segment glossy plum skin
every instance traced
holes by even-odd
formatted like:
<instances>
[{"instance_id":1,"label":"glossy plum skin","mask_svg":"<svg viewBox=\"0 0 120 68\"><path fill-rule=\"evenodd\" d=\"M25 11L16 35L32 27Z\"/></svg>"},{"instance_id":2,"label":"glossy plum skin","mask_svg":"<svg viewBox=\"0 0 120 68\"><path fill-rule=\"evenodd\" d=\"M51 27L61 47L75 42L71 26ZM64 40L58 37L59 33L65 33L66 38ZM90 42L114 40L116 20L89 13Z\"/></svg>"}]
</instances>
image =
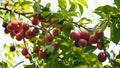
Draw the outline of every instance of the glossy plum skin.
<instances>
[{"instance_id":1,"label":"glossy plum skin","mask_svg":"<svg viewBox=\"0 0 120 68\"><path fill-rule=\"evenodd\" d=\"M98 59L100 62L104 62L105 61L107 57L105 53L104 52L100 52L98 55Z\"/></svg>"},{"instance_id":2,"label":"glossy plum skin","mask_svg":"<svg viewBox=\"0 0 120 68\"><path fill-rule=\"evenodd\" d=\"M22 55L24 56L28 54L28 50L29 49L25 48L23 49L22 50Z\"/></svg>"},{"instance_id":3,"label":"glossy plum skin","mask_svg":"<svg viewBox=\"0 0 120 68\"><path fill-rule=\"evenodd\" d=\"M80 33L78 32L71 32L70 37L71 39L76 41L80 39Z\"/></svg>"}]
</instances>

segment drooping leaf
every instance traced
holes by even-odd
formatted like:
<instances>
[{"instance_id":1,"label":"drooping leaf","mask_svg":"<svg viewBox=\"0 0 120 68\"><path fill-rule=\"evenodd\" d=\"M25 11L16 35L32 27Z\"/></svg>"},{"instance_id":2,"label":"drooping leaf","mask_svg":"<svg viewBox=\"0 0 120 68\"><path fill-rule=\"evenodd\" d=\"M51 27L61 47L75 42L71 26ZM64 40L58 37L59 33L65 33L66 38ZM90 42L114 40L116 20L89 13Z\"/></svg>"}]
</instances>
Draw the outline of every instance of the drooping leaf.
<instances>
[{"instance_id":1,"label":"drooping leaf","mask_svg":"<svg viewBox=\"0 0 120 68\"><path fill-rule=\"evenodd\" d=\"M71 12L71 11L75 11L77 7L77 5L75 1L73 1L70 3L70 7L68 11ZM69 1L70 1L71 0L69 0Z\"/></svg>"},{"instance_id":2,"label":"drooping leaf","mask_svg":"<svg viewBox=\"0 0 120 68\"><path fill-rule=\"evenodd\" d=\"M120 40L120 35L119 37L120 33L120 26L117 24L120 23L118 19L117 21L116 18L114 21L112 20L113 21L110 26L110 38L114 43L118 44L118 43ZM119 26L116 26L117 25Z\"/></svg>"},{"instance_id":3,"label":"drooping leaf","mask_svg":"<svg viewBox=\"0 0 120 68\"><path fill-rule=\"evenodd\" d=\"M78 2L87 8L88 8L88 5L85 0L78 0Z\"/></svg>"},{"instance_id":4,"label":"drooping leaf","mask_svg":"<svg viewBox=\"0 0 120 68\"><path fill-rule=\"evenodd\" d=\"M81 4L77 4L79 5L79 9L82 16L83 13L83 8Z\"/></svg>"},{"instance_id":5,"label":"drooping leaf","mask_svg":"<svg viewBox=\"0 0 120 68\"><path fill-rule=\"evenodd\" d=\"M84 51L88 53L91 53L95 51L97 47L95 46L87 46Z\"/></svg>"}]
</instances>

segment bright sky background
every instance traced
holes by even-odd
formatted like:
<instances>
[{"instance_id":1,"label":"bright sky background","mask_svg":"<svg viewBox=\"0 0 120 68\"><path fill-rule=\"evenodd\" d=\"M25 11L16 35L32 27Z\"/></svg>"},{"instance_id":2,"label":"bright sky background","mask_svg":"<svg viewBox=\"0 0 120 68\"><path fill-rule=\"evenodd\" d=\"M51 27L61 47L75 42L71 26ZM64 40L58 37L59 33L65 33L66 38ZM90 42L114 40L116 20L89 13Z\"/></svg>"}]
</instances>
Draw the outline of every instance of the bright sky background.
<instances>
[{"instance_id":1,"label":"bright sky background","mask_svg":"<svg viewBox=\"0 0 120 68\"><path fill-rule=\"evenodd\" d=\"M89 26L89 27L93 27L93 25L97 24L99 16L98 16L93 13L92 13L94 9L98 7L99 6L109 4L109 5L113 5L113 0L86 0L88 4L89 8L88 6L88 9L85 9L83 16L84 16L93 20L94 20L94 23L90 25ZM14 41L16 40L11 39L9 35L4 36L4 28L2 28L2 24L0 20L0 62L1 60L1 59L5 59L3 55L4 54L3 51L2 47L3 49L3 44L6 43L8 44L13 42ZM42 0L42 4L46 4L47 2L51 2L52 3L51 7L51 11L52 10L56 11L58 9L57 6L57 0ZM116 54L118 54L120 49L120 46L117 46L111 42L110 44L110 48L108 49L109 53L111 50L114 50ZM24 61L25 64L30 64L28 62L30 61L26 60L22 55L19 57L15 58L15 59L17 62ZM105 36L107 37L111 36L109 34L109 30L108 28L105 32ZM22 65L23 64L21 64L16 67L17 68L23 68ZM99 50L96 50L95 53L97 54L102 51ZM108 60L103 63L104 65L108 63Z\"/></svg>"}]
</instances>

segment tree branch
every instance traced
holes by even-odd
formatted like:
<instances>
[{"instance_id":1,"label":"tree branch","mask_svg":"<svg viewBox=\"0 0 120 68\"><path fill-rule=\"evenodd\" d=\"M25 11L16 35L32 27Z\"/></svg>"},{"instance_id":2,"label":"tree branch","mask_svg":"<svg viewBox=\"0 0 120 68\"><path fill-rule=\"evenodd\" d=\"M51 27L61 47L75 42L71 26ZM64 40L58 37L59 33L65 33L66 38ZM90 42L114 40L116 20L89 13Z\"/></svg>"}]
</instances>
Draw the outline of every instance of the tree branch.
<instances>
[{"instance_id":1,"label":"tree branch","mask_svg":"<svg viewBox=\"0 0 120 68\"><path fill-rule=\"evenodd\" d=\"M102 47L109 61L113 67L114 68L115 68L115 66L111 59L110 58L108 53L104 45L104 41L105 40L101 39L102 45ZM105 38L106 38L106 37L105 36Z\"/></svg>"},{"instance_id":2,"label":"tree branch","mask_svg":"<svg viewBox=\"0 0 120 68\"><path fill-rule=\"evenodd\" d=\"M92 28L89 28L82 25L78 24L78 22L71 22L80 28L82 27L83 28L89 31L92 31Z\"/></svg>"},{"instance_id":3,"label":"tree branch","mask_svg":"<svg viewBox=\"0 0 120 68\"><path fill-rule=\"evenodd\" d=\"M33 14L33 12L23 12L25 13L18 12L14 10L12 10L8 8L0 6L0 10L6 10L10 12L15 12L13 13L19 14L29 19L26 15L29 14Z\"/></svg>"}]
</instances>

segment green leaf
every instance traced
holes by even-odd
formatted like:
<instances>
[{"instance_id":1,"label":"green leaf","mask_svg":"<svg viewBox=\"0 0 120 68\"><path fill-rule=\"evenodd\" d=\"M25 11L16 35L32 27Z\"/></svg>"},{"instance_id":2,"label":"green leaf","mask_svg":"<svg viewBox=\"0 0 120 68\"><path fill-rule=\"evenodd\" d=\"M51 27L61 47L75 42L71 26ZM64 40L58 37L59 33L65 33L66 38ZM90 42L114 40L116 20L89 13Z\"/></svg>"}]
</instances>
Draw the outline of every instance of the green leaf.
<instances>
[{"instance_id":1,"label":"green leaf","mask_svg":"<svg viewBox=\"0 0 120 68\"><path fill-rule=\"evenodd\" d=\"M34 68L34 66L32 65L27 65L23 68Z\"/></svg>"},{"instance_id":2,"label":"green leaf","mask_svg":"<svg viewBox=\"0 0 120 68\"><path fill-rule=\"evenodd\" d=\"M98 47L94 46L87 46L84 51L85 52L89 53L93 53L96 49Z\"/></svg>"},{"instance_id":3,"label":"green leaf","mask_svg":"<svg viewBox=\"0 0 120 68\"><path fill-rule=\"evenodd\" d=\"M120 0L114 0L115 3L118 8L120 8Z\"/></svg>"},{"instance_id":4,"label":"green leaf","mask_svg":"<svg viewBox=\"0 0 120 68\"><path fill-rule=\"evenodd\" d=\"M67 5L66 0L58 0L58 6L62 9L66 9Z\"/></svg>"},{"instance_id":5,"label":"green leaf","mask_svg":"<svg viewBox=\"0 0 120 68\"><path fill-rule=\"evenodd\" d=\"M117 13L118 13L119 10L115 7L108 5L104 5L106 6L101 6L97 8L96 8L94 12L99 15L103 17L110 16L108 15L113 14L110 12Z\"/></svg>"},{"instance_id":6,"label":"green leaf","mask_svg":"<svg viewBox=\"0 0 120 68\"><path fill-rule=\"evenodd\" d=\"M88 8L88 5L86 1L84 0L78 0L78 2L87 8Z\"/></svg>"},{"instance_id":7,"label":"green leaf","mask_svg":"<svg viewBox=\"0 0 120 68\"><path fill-rule=\"evenodd\" d=\"M120 54L116 56L116 59L120 59Z\"/></svg>"},{"instance_id":8,"label":"green leaf","mask_svg":"<svg viewBox=\"0 0 120 68\"><path fill-rule=\"evenodd\" d=\"M88 68L88 66L86 65L80 65L78 66L74 67L76 68Z\"/></svg>"},{"instance_id":9,"label":"green leaf","mask_svg":"<svg viewBox=\"0 0 120 68\"><path fill-rule=\"evenodd\" d=\"M78 23L79 24L81 25L88 24L92 23L92 20L85 17L84 17L80 19Z\"/></svg>"},{"instance_id":10,"label":"green leaf","mask_svg":"<svg viewBox=\"0 0 120 68\"><path fill-rule=\"evenodd\" d=\"M63 29L64 34L68 37L69 37L71 30L75 28L74 27L72 23L67 23L66 21L63 25L64 28Z\"/></svg>"},{"instance_id":11,"label":"green leaf","mask_svg":"<svg viewBox=\"0 0 120 68\"><path fill-rule=\"evenodd\" d=\"M41 8L39 4L40 3L35 2L33 6L33 7L35 14L37 14L41 12Z\"/></svg>"},{"instance_id":12,"label":"green leaf","mask_svg":"<svg viewBox=\"0 0 120 68\"><path fill-rule=\"evenodd\" d=\"M77 5L75 1L73 1L70 3L70 7L68 11L71 12L71 11L75 11L77 9ZM70 1L71 0L69 0L69 1Z\"/></svg>"},{"instance_id":13,"label":"green leaf","mask_svg":"<svg viewBox=\"0 0 120 68\"><path fill-rule=\"evenodd\" d=\"M59 19L57 23L62 25L64 22L65 21L64 18L60 18L62 19Z\"/></svg>"},{"instance_id":14,"label":"green leaf","mask_svg":"<svg viewBox=\"0 0 120 68\"><path fill-rule=\"evenodd\" d=\"M71 45L67 42L62 42L61 45L68 47Z\"/></svg>"},{"instance_id":15,"label":"green leaf","mask_svg":"<svg viewBox=\"0 0 120 68\"><path fill-rule=\"evenodd\" d=\"M120 26L116 26L117 20L116 22L112 22L110 26L110 31L111 29L110 34L110 38L114 43L118 44L118 43L120 40L120 35L119 37L120 33ZM119 23L119 22L118 21L118 23ZM118 27L119 27L119 28L118 29Z\"/></svg>"},{"instance_id":16,"label":"green leaf","mask_svg":"<svg viewBox=\"0 0 120 68\"><path fill-rule=\"evenodd\" d=\"M42 10L45 11L47 11L47 13L50 9L51 4L49 3L48 2Z\"/></svg>"},{"instance_id":17,"label":"green leaf","mask_svg":"<svg viewBox=\"0 0 120 68\"><path fill-rule=\"evenodd\" d=\"M50 45L49 45L46 47L49 52L53 52L54 51L54 47Z\"/></svg>"},{"instance_id":18,"label":"green leaf","mask_svg":"<svg viewBox=\"0 0 120 68\"><path fill-rule=\"evenodd\" d=\"M83 8L81 4L77 4L79 5L79 9L82 16L83 13Z\"/></svg>"},{"instance_id":19,"label":"green leaf","mask_svg":"<svg viewBox=\"0 0 120 68\"><path fill-rule=\"evenodd\" d=\"M33 3L30 1L24 1L19 5L23 6L24 5L28 5Z\"/></svg>"},{"instance_id":20,"label":"green leaf","mask_svg":"<svg viewBox=\"0 0 120 68\"><path fill-rule=\"evenodd\" d=\"M114 63L115 68L120 67L120 63L119 63L114 60L111 61Z\"/></svg>"}]
</instances>

